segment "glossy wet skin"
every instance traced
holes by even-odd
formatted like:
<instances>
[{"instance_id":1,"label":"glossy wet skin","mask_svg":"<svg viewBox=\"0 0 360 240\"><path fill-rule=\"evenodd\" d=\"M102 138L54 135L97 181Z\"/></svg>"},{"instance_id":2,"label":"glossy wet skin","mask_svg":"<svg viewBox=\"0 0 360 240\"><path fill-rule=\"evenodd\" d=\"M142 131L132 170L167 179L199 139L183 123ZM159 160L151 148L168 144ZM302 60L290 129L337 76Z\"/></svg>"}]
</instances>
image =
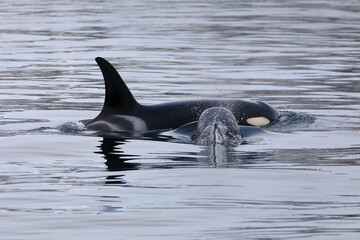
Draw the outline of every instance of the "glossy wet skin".
<instances>
[{"instance_id":1,"label":"glossy wet skin","mask_svg":"<svg viewBox=\"0 0 360 240\"><path fill-rule=\"evenodd\" d=\"M201 145L212 145L217 144L229 146L234 146L238 144L241 138L240 131L237 121L235 117L232 112L225 108L221 107L214 107L206 110L202 113L199 119L196 132L193 138L194 142Z\"/></svg>"},{"instance_id":2,"label":"glossy wet skin","mask_svg":"<svg viewBox=\"0 0 360 240\"><path fill-rule=\"evenodd\" d=\"M263 126L278 118L280 114L275 108L263 102L248 101L242 100L200 100L177 102L173 102L146 106L142 105L137 102L116 70L109 62L102 58L95 58L104 76L106 93L105 96L104 107L99 115L86 125L90 129L101 131L142 131L164 129L174 129L193 121L197 121L202 113L208 108L217 107L223 107L229 109L235 117L238 124L243 125Z\"/></svg>"}]
</instances>

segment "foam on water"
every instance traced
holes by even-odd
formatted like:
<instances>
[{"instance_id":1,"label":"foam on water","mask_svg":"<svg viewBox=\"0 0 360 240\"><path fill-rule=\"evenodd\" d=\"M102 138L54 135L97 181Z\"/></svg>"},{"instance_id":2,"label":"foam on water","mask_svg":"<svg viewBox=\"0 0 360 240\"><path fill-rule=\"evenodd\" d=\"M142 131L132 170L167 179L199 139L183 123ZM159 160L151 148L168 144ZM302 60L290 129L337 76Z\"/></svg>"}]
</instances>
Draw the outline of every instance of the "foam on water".
<instances>
[{"instance_id":1,"label":"foam on water","mask_svg":"<svg viewBox=\"0 0 360 240\"><path fill-rule=\"evenodd\" d=\"M83 122L78 121L76 122L68 121L70 122L66 122L57 127L57 129L64 133L76 133L81 132L87 129Z\"/></svg>"},{"instance_id":2,"label":"foam on water","mask_svg":"<svg viewBox=\"0 0 360 240\"><path fill-rule=\"evenodd\" d=\"M302 112L286 111L281 111L281 117L270 124L264 127L266 129L271 131L284 132L303 130L307 129L308 128L316 121L316 117L313 116Z\"/></svg>"}]
</instances>

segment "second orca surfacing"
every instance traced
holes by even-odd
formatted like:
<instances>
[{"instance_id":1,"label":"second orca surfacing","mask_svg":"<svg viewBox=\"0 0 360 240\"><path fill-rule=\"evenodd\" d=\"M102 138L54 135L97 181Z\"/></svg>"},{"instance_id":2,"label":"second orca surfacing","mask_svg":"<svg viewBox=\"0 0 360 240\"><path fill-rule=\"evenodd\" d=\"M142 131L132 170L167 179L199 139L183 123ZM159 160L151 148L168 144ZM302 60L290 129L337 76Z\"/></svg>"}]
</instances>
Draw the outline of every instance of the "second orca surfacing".
<instances>
[{"instance_id":1,"label":"second orca surfacing","mask_svg":"<svg viewBox=\"0 0 360 240\"><path fill-rule=\"evenodd\" d=\"M223 107L229 109L234 115L239 125L262 126L266 125L280 117L279 111L266 103L258 101L232 100L199 100L172 102L147 106L139 104L135 99L115 68L106 60L98 56L95 60L101 69L105 83L105 99L102 111L98 116L86 124L86 127L91 130L102 131L125 131L130 132L169 129L174 129L191 122L198 120L203 111L212 107Z\"/></svg>"}]
</instances>

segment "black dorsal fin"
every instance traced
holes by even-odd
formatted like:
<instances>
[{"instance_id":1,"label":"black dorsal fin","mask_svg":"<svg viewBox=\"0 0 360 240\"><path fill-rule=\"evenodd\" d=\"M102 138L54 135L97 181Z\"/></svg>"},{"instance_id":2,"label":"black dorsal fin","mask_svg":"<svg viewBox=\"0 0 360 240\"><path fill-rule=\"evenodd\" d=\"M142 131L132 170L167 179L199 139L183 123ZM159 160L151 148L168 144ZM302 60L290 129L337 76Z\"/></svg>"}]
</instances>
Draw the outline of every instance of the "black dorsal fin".
<instances>
[{"instance_id":1,"label":"black dorsal fin","mask_svg":"<svg viewBox=\"0 0 360 240\"><path fill-rule=\"evenodd\" d=\"M130 109L138 105L137 101L135 99L130 91L117 71L108 61L100 57L98 57L95 59L102 72L104 78L105 84L105 99L104 104L103 111L109 109L117 109L120 111L125 111Z\"/></svg>"}]
</instances>

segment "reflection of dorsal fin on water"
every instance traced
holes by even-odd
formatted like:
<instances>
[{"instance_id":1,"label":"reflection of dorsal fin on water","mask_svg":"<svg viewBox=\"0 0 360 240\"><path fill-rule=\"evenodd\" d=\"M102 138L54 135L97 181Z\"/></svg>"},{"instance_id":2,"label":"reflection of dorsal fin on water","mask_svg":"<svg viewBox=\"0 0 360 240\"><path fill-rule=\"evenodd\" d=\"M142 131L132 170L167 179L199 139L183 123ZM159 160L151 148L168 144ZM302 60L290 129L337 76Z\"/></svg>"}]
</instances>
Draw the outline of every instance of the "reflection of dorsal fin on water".
<instances>
[{"instance_id":1,"label":"reflection of dorsal fin on water","mask_svg":"<svg viewBox=\"0 0 360 240\"><path fill-rule=\"evenodd\" d=\"M102 72L104 78L105 84L105 98L103 110L107 109L111 109L124 110L131 109L139 104L137 102L132 94L115 68L106 60L100 57L96 57L96 61L100 68Z\"/></svg>"}]
</instances>

